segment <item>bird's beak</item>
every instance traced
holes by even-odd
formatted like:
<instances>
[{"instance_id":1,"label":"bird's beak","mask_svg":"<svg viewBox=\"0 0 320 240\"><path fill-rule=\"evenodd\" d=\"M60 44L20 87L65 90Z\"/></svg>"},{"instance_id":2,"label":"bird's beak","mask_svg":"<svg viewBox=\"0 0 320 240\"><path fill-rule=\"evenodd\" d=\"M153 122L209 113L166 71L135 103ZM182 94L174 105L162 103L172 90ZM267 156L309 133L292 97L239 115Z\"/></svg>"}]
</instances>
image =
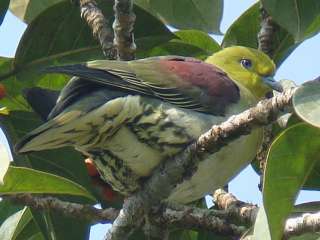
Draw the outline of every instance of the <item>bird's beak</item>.
<instances>
[{"instance_id":1,"label":"bird's beak","mask_svg":"<svg viewBox=\"0 0 320 240\"><path fill-rule=\"evenodd\" d=\"M282 92L283 90L283 88L280 83L275 80L272 76L264 76L266 77L262 77L264 83L270 87L274 90L279 91L277 92Z\"/></svg>"}]
</instances>

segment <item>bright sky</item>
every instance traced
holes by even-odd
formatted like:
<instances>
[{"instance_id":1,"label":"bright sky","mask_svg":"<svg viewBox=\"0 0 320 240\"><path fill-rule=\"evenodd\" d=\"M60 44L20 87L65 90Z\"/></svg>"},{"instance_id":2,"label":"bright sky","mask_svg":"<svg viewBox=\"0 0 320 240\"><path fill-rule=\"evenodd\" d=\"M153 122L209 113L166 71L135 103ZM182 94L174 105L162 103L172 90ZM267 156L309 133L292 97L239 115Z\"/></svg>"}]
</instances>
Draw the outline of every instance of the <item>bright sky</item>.
<instances>
[{"instance_id":1,"label":"bright sky","mask_svg":"<svg viewBox=\"0 0 320 240\"><path fill-rule=\"evenodd\" d=\"M320 43L320 33L314 37L306 41L297 48L278 70L275 77L277 80L284 79L294 80L298 85L304 81L313 79L320 75L319 47ZM243 201L260 204L262 202L260 193L257 189L259 178L252 169L251 167L248 167L230 183L229 187L230 191ZM0 39L1 43L0 52L0 56L6 56L13 57L20 39L26 26L18 19L9 12L6 16L4 21L0 28ZM253 0L245 0L239 1L229 0L225 0L224 15L221 26L222 32L226 32L227 29L236 18L250 6L257 1ZM90 240L97 240L102 239L106 230L106 226L101 224L93 226L90 237ZM320 196L319 192L303 191L296 202L301 202L315 200L320 200ZM221 41L222 37L220 36L213 36L217 41ZM0 132L0 139L3 143L5 141Z\"/></svg>"}]
</instances>

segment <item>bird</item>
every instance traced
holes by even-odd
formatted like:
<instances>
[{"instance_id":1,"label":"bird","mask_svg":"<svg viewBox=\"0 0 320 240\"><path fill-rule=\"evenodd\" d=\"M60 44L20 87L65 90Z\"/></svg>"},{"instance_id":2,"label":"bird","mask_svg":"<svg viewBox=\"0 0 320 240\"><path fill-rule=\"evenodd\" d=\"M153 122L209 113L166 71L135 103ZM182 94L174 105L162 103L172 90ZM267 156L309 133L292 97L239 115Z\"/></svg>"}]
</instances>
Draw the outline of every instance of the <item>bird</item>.
<instances>
[{"instance_id":1,"label":"bird","mask_svg":"<svg viewBox=\"0 0 320 240\"><path fill-rule=\"evenodd\" d=\"M15 147L18 154L70 146L92 159L103 180L110 184L114 190L125 196L129 196L139 190L151 175L153 170L162 162L170 159L181 152L214 124L218 124L256 104L260 100L266 97L273 90L282 91L281 85L273 79L276 69L274 62L264 53L256 49L239 46L232 46L216 52L203 61L191 57L173 56L152 57L128 61L110 60L98 60L85 63L50 67L46 71L50 73L59 73L73 76L60 93L44 124L27 134ZM190 171L191 176L177 184L167 200L179 203L190 203L223 186L252 161L262 141L262 129L255 129L250 134L240 137L223 147L217 152L213 154L208 153L204 155L196 169Z\"/></svg>"}]
</instances>

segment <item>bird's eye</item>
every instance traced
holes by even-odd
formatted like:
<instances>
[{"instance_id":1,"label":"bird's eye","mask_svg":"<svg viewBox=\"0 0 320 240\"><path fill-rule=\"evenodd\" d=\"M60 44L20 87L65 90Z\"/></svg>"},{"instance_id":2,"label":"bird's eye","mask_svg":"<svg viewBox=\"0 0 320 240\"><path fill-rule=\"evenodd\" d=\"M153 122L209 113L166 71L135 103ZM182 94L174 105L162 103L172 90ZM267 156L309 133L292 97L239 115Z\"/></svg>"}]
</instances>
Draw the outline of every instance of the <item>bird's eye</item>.
<instances>
[{"instance_id":1,"label":"bird's eye","mask_svg":"<svg viewBox=\"0 0 320 240\"><path fill-rule=\"evenodd\" d=\"M247 69L249 69L252 65L252 64L251 60L246 59L242 59L240 62L243 67Z\"/></svg>"}]
</instances>

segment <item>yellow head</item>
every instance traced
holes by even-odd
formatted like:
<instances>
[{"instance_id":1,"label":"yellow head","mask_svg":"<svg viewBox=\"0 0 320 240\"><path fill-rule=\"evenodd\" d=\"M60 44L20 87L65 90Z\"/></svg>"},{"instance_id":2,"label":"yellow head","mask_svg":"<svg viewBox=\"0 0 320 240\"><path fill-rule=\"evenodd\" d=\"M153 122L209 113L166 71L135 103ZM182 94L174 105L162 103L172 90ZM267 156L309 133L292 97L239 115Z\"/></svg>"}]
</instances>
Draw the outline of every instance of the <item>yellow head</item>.
<instances>
[{"instance_id":1,"label":"yellow head","mask_svg":"<svg viewBox=\"0 0 320 240\"><path fill-rule=\"evenodd\" d=\"M233 46L222 50L207 58L205 62L216 65L227 73L229 77L246 88L254 95L258 98L261 98L265 96L267 92L269 92L273 89L279 91L283 90L282 89L280 84L274 81L273 76L275 72L276 68L274 63L267 55L262 52L255 49L245 47L237 46Z\"/></svg>"}]
</instances>

